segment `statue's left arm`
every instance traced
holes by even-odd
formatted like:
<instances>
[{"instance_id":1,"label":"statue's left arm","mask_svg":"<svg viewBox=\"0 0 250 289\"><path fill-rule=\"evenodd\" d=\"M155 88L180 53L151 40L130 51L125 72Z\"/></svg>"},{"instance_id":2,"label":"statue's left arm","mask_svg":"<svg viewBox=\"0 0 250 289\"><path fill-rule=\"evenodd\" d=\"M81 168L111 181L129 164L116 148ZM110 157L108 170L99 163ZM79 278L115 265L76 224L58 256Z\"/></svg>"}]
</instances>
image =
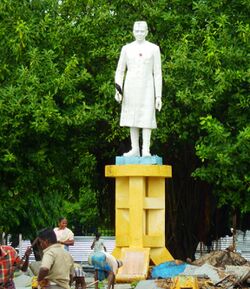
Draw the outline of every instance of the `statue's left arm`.
<instances>
[{"instance_id":1,"label":"statue's left arm","mask_svg":"<svg viewBox=\"0 0 250 289\"><path fill-rule=\"evenodd\" d=\"M158 111L160 111L162 106L162 100L161 102L162 94L162 76L161 59L160 50L158 46L156 46L154 50L154 78L155 96L155 106Z\"/></svg>"}]
</instances>

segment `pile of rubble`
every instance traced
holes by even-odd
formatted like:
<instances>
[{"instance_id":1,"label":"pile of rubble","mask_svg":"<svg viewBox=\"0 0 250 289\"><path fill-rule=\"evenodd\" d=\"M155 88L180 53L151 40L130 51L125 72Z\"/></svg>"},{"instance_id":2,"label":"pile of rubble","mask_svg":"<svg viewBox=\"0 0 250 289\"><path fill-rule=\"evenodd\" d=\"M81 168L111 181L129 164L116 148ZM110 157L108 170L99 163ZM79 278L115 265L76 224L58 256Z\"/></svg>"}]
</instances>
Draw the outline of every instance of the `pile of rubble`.
<instances>
[{"instance_id":1,"label":"pile of rubble","mask_svg":"<svg viewBox=\"0 0 250 289\"><path fill-rule=\"evenodd\" d=\"M249 262L238 253L234 252L230 250L221 250L219 251L214 251L210 253L206 254L202 256L198 259L192 262L190 262L194 265L200 266L206 263L211 265L215 267L220 267L225 268L226 265L240 266L247 265L245 266L250 266L250 262Z\"/></svg>"},{"instance_id":2,"label":"pile of rubble","mask_svg":"<svg viewBox=\"0 0 250 289\"><path fill-rule=\"evenodd\" d=\"M205 283L205 287L200 283L200 288L208 289L211 288L227 288L225 289L234 288L249 288L250 284L250 263L238 253L228 250L224 250L222 251L215 251L205 255L198 259L192 262L192 266L198 266L198 273L204 271L205 278L209 278ZM201 282L205 280L201 280Z\"/></svg>"},{"instance_id":3,"label":"pile of rubble","mask_svg":"<svg viewBox=\"0 0 250 289\"><path fill-rule=\"evenodd\" d=\"M183 288L187 287L175 287L174 283L175 283L177 279L182 277L187 278L191 276L195 281L193 286L189 284L188 288L210 289L215 288L222 289L245 288L250 288L250 263L239 254L229 250L214 251L210 253L204 255L200 258L192 262L185 263L186 265L184 268L183 272L179 273L175 276L168 278L160 276L155 280L150 280L154 282L154 286L151 288L162 288L166 289ZM176 264L176 267L180 266L182 262L177 259L174 263ZM166 266L166 270L171 267Z\"/></svg>"}]
</instances>

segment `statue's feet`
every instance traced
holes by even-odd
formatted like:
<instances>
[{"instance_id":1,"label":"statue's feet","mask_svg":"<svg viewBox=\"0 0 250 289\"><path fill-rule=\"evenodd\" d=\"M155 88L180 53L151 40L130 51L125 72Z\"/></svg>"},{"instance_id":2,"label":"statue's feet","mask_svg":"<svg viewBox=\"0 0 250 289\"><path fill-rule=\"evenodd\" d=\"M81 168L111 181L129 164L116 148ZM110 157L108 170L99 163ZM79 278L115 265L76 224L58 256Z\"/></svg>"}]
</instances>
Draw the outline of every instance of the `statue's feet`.
<instances>
[{"instance_id":1,"label":"statue's feet","mask_svg":"<svg viewBox=\"0 0 250 289\"><path fill-rule=\"evenodd\" d=\"M123 154L124 157L136 157L140 156L140 152L139 149L132 149L128 152Z\"/></svg>"},{"instance_id":2,"label":"statue's feet","mask_svg":"<svg viewBox=\"0 0 250 289\"><path fill-rule=\"evenodd\" d=\"M142 155L143 157L147 157L151 156L151 154L149 150L142 150Z\"/></svg>"}]
</instances>

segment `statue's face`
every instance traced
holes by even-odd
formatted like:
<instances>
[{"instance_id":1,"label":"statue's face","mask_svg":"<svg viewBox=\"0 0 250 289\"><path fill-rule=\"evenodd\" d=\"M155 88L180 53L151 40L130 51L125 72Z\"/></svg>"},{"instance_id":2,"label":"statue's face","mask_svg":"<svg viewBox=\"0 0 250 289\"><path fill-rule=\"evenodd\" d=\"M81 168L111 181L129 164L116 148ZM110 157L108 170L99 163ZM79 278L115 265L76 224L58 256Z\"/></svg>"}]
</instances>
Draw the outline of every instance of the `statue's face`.
<instances>
[{"instance_id":1,"label":"statue's face","mask_svg":"<svg viewBox=\"0 0 250 289\"><path fill-rule=\"evenodd\" d=\"M133 34L136 40L137 41L142 42L140 41L144 41L148 33L147 27L145 25L135 24L133 30Z\"/></svg>"}]
</instances>

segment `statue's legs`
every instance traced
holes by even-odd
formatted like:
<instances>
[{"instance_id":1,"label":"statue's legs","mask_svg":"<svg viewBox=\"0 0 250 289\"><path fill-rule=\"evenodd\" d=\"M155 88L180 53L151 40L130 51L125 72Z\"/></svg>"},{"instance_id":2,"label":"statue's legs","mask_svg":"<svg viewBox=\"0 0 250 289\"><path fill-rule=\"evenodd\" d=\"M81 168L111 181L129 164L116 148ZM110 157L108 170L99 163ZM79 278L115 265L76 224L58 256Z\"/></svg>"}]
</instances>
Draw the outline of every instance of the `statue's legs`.
<instances>
[{"instance_id":1,"label":"statue's legs","mask_svg":"<svg viewBox=\"0 0 250 289\"><path fill-rule=\"evenodd\" d=\"M150 151L150 145L151 133L151 129L145 128L143 128L142 133L143 141L142 152L142 156L151 156Z\"/></svg>"},{"instance_id":2,"label":"statue's legs","mask_svg":"<svg viewBox=\"0 0 250 289\"><path fill-rule=\"evenodd\" d=\"M139 128L133 127L131 127L130 130L131 146L132 148L129 152L122 154L127 157L132 156L140 156L139 143Z\"/></svg>"}]
</instances>

